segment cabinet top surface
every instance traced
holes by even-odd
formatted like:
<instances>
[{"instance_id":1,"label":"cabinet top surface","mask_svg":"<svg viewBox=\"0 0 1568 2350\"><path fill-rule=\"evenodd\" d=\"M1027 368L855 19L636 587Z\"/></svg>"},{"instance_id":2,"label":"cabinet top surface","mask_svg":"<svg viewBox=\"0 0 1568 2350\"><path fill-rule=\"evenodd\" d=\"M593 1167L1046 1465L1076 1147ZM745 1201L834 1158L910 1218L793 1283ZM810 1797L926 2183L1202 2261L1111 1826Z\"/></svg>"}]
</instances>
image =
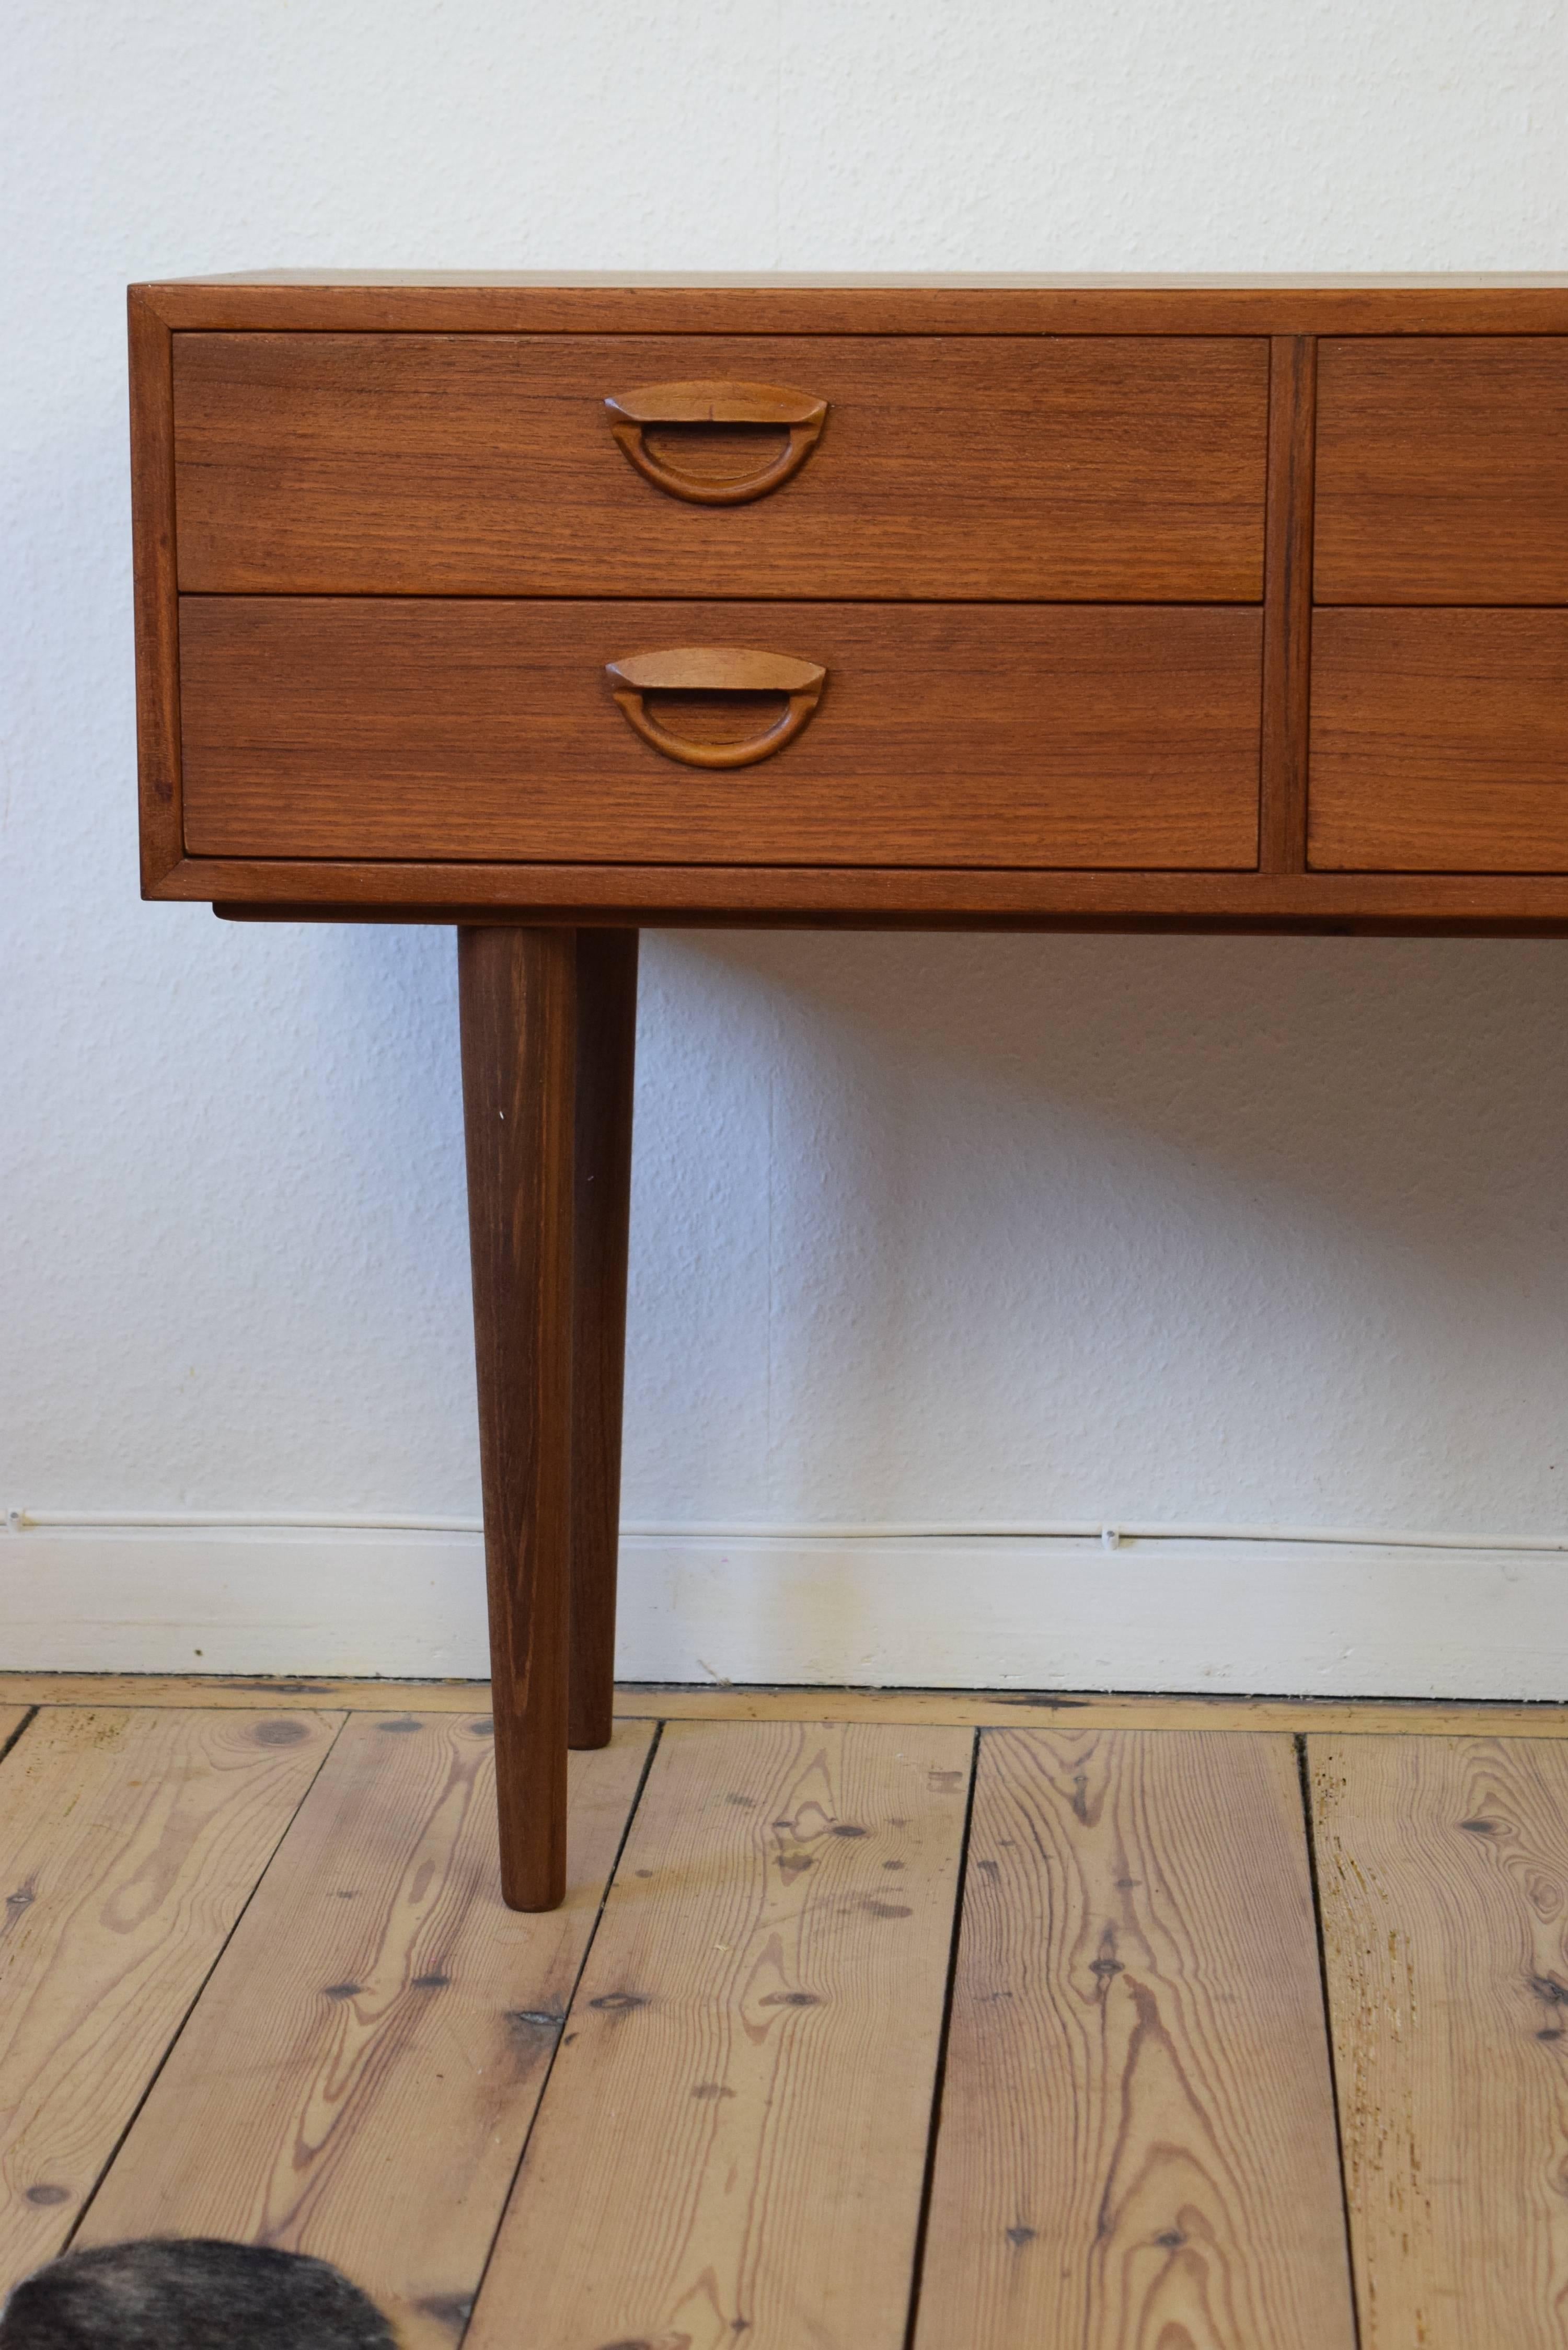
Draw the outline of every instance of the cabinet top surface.
<instances>
[{"instance_id":1,"label":"cabinet top surface","mask_svg":"<svg viewBox=\"0 0 1568 2350\"><path fill-rule=\"evenodd\" d=\"M1226 334L1568 334L1568 273L1327 276L1194 275L853 275L770 273L270 271L143 282L130 287L131 307L150 328L223 331L464 332L891 335Z\"/></svg>"},{"instance_id":2,"label":"cabinet top surface","mask_svg":"<svg viewBox=\"0 0 1568 2350\"><path fill-rule=\"evenodd\" d=\"M1523 288L1568 290L1568 273L1112 274L1052 274L525 271L356 270L291 270L278 268L149 280L147 286L383 287L495 286L508 288L812 290L1048 291L1066 290L1166 293L1179 290L1338 291Z\"/></svg>"}]
</instances>

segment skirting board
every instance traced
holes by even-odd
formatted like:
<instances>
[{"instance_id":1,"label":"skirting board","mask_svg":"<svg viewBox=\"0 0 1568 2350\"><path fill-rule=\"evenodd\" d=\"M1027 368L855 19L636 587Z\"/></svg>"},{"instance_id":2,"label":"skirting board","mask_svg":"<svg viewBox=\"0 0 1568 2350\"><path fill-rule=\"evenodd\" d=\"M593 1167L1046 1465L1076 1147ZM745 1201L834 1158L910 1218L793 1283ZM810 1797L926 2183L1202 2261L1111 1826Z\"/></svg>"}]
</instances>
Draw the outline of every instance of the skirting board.
<instances>
[{"instance_id":1,"label":"skirting board","mask_svg":"<svg viewBox=\"0 0 1568 2350\"><path fill-rule=\"evenodd\" d=\"M1132 1540L1114 1549L1090 1541L992 1537L682 1536L660 1534L623 1539L618 1674L626 1680L1562 1700L1568 1690L1568 1642L1557 1635L1568 1556L1559 1550L1383 1547L1327 1541ZM487 1674L483 1563L478 1535L448 1532L100 1528L0 1534L0 1669L472 1677Z\"/></svg>"}]
</instances>

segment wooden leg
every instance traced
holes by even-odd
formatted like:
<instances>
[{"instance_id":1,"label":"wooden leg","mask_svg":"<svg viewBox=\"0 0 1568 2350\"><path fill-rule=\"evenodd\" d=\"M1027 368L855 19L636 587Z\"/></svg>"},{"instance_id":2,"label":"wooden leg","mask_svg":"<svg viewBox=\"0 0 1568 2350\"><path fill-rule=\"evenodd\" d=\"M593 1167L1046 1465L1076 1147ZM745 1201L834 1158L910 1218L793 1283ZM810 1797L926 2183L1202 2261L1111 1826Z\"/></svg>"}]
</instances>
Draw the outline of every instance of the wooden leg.
<instances>
[{"instance_id":1,"label":"wooden leg","mask_svg":"<svg viewBox=\"0 0 1568 2350\"><path fill-rule=\"evenodd\" d=\"M583 930L577 933L578 1000L576 1150L576 1279L573 1442L574 1448L569 1742L575 1749L604 1746L611 1737L639 934L636 931Z\"/></svg>"},{"instance_id":2,"label":"wooden leg","mask_svg":"<svg viewBox=\"0 0 1568 2350\"><path fill-rule=\"evenodd\" d=\"M503 1896L514 1909L549 1909L565 1891L570 1544L571 1540L574 1161L577 969L574 931L475 926L459 931L460 1008Z\"/></svg>"}]
</instances>

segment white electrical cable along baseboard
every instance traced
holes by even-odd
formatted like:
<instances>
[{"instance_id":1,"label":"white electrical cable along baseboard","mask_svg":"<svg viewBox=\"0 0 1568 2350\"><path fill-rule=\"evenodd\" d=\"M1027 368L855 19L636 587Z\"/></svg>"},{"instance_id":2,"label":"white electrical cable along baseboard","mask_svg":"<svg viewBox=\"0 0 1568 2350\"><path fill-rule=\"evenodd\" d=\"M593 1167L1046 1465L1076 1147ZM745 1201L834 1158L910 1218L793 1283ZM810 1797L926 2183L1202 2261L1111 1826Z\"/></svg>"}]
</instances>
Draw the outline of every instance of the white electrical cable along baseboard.
<instances>
[{"instance_id":1,"label":"white electrical cable along baseboard","mask_svg":"<svg viewBox=\"0 0 1568 2350\"><path fill-rule=\"evenodd\" d=\"M1087 1523L1004 1526L626 1526L621 1549L618 1672L629 1679L1555 1700L1568 1698L1568 1636L1554 1638L1568 1567L1568 1537ZM475 1519L310 1513L108 1513L11 1509L0 1544L0 1669L483 1677L487 1669L482 1544Z\"/></svg>"}]
</instances>

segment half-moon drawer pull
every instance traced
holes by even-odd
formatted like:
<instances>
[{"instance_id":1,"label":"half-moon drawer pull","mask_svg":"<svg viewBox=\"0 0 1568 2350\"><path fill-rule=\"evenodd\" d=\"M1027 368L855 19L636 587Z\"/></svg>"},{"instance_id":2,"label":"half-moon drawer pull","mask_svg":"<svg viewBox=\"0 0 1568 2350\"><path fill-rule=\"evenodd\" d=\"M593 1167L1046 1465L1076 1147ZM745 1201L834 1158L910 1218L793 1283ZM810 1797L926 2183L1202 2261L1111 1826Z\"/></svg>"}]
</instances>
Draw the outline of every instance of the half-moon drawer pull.
<instances>
[{"instance_id":1,"label":"half-moon drawer pull","mask_svg":"<svg viewBox=\"0 0 1568 2350\"><path fill-rule=\"evenodd\" d=\"M660 490L689 502L712 505L736 504L762 497L789 479L802 465L815 445L826 417L827 402L786 387L738 380L680 380L643 387L606 401L611 432L634 468ZM786 446L756 470L736 478L715 480L680 470L649 449L645 430L661 425L697 427L706 425L775 426L787 430Z\"/></svg>"},{"instance_id":2,"label":"half-moon drawer pull","mask_svg":"<svg viewBox=\"0 0 1568 2350\"><path fill-rule=\"evenodd\" d=\"M655 750L687 765L711 769L735 768L753 764L777 753L806 725L816 707L827 675L823 667L784 656L735 648L680 648L634 656L607 666L615 699L634 731ZM659 691L690 693L781 694L788 698L785 712L763 733L738 743L718 744L695 742L674 734L648 712L644 695Z\"/></svg>"}]
</instances>

